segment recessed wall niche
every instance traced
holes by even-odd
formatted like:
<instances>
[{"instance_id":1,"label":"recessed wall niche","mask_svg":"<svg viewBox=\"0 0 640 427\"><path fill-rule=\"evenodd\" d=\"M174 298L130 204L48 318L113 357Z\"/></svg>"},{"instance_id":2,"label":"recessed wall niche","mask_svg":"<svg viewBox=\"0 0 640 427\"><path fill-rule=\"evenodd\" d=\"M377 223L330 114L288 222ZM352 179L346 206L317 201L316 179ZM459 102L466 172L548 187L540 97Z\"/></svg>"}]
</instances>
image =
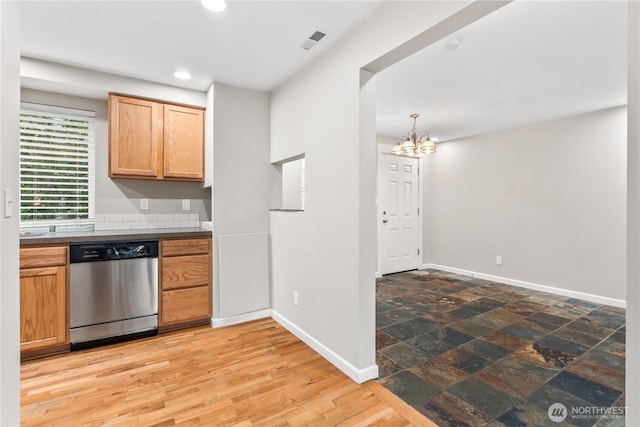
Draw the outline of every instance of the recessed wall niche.
<instances>
[{"instance_id":1,"label":"recessed wall niche","mask_svg":"<svg viewBox=\"0 0 640 427\"><path fill-rule=\"evenodd\" d=\"M306 169L306 159L304 153L272 164L280 172L280 182L274 194L273 201L274 210L291 211L305 211L306 191L305 175Z\"/></svg>"}]
</instances>

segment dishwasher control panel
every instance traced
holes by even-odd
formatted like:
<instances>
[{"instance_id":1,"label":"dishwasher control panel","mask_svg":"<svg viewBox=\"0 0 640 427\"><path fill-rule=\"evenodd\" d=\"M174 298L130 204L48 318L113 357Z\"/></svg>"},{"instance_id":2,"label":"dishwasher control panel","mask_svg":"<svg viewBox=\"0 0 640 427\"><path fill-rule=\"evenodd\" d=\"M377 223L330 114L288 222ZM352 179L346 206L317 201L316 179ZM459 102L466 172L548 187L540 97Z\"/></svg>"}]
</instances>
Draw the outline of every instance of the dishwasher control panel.
<instances>
[{"instance_id":1,"label":"dishwasher control panel","mask_svg":"<svg viewBox=\"0 0 640 427\"><path fill-rule=\"evenodd\" d=\"M154 258L158 257L158 240L145 240L143 241L118 241L94 243L88 243L74 244L70 245L70 263L87 262L91 262L138 258Z\"/></svg>"}]
</instances>

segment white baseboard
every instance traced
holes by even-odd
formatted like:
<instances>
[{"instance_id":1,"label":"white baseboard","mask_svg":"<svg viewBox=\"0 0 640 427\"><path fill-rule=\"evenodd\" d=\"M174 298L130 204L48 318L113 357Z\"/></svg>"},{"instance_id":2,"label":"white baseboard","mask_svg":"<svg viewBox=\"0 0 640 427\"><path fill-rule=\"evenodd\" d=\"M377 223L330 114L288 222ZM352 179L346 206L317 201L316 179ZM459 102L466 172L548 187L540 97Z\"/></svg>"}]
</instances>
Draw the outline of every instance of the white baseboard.
<instances>
[{"instance_id":1,"label":"white baseboard","mask_svg":"<svg viewBox=\"0 0 640 427\"><path fill-rule=\"evenodd\" d=\"M375 278L378 279L378 278L382 278L384 276L381 273L377 272L375 274Z\"/></svg>"},{"instance_id":2,"label":"white baseboard","mask_svg":"<svg viewBox=\"0 0 640 427\"><path fill-rule=\"evenodd\" d=\"M322 356L357 383L362 383L368 380L378 378L378 366L375 364L362 369L357 368L296 325L272 309L271 317Z\"/></svg>"},{"instance_id":3,"label":"white baseboard","mask_svg":"<svg viewBox=\"0 0 640 427\"><path fill-rule=\"evenodd\" d=\"M423 264L420 269L435 269L496 282L515 286L538 291L546 292L573 298L581 299L599 304L603 304L622 308L626 308L626 301L622 300L565 289L518 280L471 271L437 264Z\"/></svg>"},{"instance_id":4,"label":"white baseboard","mask_svg":"<svg viewBox=\"0 0 640 427\"><path fill-rule=\"evenodd\" d=\"M264 309L262 310L256 311L239 315L229 317L221 318L211 318L211 326L214 328L232 325L269 317L271 316L271 309Z\"/></svg>"}]
</instances>

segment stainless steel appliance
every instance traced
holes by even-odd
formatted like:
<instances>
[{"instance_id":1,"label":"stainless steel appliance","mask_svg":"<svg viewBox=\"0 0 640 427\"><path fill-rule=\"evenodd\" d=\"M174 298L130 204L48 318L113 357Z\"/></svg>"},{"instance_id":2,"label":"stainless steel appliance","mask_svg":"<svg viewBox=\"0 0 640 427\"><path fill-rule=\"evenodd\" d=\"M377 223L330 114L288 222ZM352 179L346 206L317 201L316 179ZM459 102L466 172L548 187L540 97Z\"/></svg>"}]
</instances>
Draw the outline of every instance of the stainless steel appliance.
<instances>
[{"instance_id":1,"label":"stainless steel appliance","mask_svg":"<svg viewBox=\"0 0 640 427\"><path fill-rule=\"evenodd\" d=\"M72 350L110 342L120 341L157 334L158 316L158 240L145 240L143 241L120 241L74 244L70 245L70 337Z\"/></svg>"}]
</instances>

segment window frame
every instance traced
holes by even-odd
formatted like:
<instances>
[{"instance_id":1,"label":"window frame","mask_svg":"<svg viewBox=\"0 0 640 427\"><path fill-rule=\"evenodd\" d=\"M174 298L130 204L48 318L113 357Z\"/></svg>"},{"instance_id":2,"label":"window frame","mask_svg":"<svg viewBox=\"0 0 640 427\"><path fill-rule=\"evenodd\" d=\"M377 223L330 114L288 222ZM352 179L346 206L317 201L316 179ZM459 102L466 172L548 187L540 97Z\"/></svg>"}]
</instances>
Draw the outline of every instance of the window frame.
<instances>
[{"instance_id":1,"label":"window frame","mask_svg":"<svg viewBox=\"0 0 640 427\"><path fill-rule=\"evenodd\" d=\"M26 102L22 101L20 107L20 129L19 152L19 178L20 182L19 201L19 223L21 228L67 226L82 226L95 224L95 203L96 135L95 131L96 127L96 115L95 111L83 109L58 106L43 104L35 102ZM55 219L23 220L23 208L22 204L23 196L23 189L22 185L23 177L22 169L23 161L23 138L22 125L23 121L22 117L24 113L28 114L30 113L44 115L48 114L54 117L65 117L87 121L87 161L88 165L87 188L87 218L61 219Z\"/></svg>"}]
</instances>

